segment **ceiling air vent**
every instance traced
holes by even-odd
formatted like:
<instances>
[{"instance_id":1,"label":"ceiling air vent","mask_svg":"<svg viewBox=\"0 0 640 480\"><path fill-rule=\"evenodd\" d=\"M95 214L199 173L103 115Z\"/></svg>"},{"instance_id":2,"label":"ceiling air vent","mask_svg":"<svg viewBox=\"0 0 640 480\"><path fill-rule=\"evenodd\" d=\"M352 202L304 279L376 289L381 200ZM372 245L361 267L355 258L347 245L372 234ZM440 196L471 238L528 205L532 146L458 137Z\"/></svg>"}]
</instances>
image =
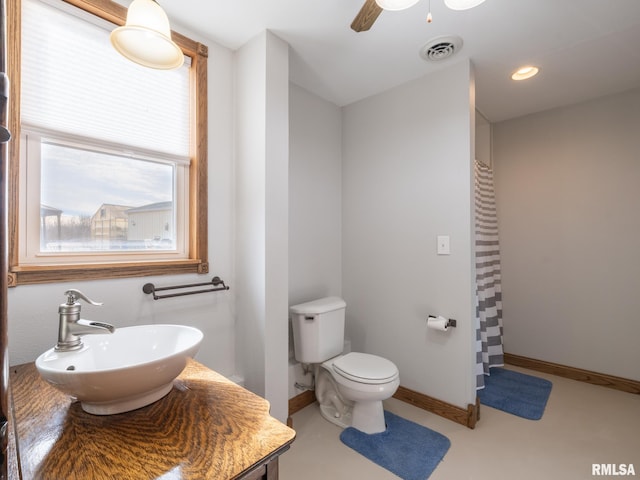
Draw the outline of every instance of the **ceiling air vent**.
<instances>
[{"instance_id":1,"label":"ceiling air vent","mask_svg":"<svg viewBox=\"0 0 640 480\"><path fill-rule=\"evenodd\" d=\"M420 56L427 61L436 61L443 60L452 56L458 52L462 47L463 42L461 38L456 36L441 36L429 40L420 50Z\"/></svg>"}]
</instances>

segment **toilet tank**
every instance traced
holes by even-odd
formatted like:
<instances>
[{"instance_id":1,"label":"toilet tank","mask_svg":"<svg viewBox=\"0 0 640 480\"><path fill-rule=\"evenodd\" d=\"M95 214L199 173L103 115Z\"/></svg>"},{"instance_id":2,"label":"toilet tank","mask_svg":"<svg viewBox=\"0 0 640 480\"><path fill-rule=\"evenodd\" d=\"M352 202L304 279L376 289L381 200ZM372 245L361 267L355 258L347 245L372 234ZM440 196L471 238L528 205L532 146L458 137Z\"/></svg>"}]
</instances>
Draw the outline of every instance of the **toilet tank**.
<instances>
[{"instance_id":1,"label":"toilet tank","mask_svg":"<svg viewBox=\"0 0 640 480\"><path fill-rule=\"evenodd\" d=\"M340 297L328 297L297 305L291 306L290 311L294 337L294 349L296 361L303 363L320 363L342 353L344 341L345 313L346 303Z\"/></svg>"}]
</instances>

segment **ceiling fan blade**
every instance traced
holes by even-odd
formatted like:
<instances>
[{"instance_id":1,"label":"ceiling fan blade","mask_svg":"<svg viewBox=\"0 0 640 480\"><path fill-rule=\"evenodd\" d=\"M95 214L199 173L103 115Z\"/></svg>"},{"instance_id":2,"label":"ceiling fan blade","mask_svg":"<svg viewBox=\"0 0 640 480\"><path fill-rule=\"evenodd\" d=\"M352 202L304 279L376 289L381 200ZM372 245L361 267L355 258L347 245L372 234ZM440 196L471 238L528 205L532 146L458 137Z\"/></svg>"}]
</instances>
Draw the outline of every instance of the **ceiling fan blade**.
<instances>
[{"instance_id":1,"label":"ceiling fan blade","mask_svg":"<svg viewBox=\"0 0 640 480\"><path fill-rule=\"evenodd\" d=\"M370 29L383 9L379 7L375 0L366 0L364 4L350 26L354 31L359 32L366 31Z\"/></svg>"}]
</instances>

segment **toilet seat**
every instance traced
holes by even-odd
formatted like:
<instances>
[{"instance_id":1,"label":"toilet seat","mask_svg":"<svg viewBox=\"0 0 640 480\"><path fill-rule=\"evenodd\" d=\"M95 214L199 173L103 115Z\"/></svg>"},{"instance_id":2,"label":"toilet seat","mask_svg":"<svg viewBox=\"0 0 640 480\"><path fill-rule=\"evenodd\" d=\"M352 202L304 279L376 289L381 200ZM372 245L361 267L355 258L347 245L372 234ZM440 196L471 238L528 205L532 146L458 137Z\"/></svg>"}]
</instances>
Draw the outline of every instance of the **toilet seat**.
<instances>
[{"instance_id":1,"label":"toilet seat","mask_svg":"<svg viewBox=\"0 0 640 480\"><path fill-rule=\"evenodd\" d=\"M349 426L368 434L379 433L385 431L386 427L384 416L383 401L391 397L399 387L400 379L397 367L390 361L384 358L368 354L354 352L332 358L317 366L316 375L316 396L319 403L322 416L329 421L344 428Z\"/></svg>"},{"instance_id":2,"label":"toilet seat","mask_svg":"<svg viewBox=\"0 0 640 480\"><path fill-rule=\"evenodd\" d=\"M374 355L356 352L352 352L336 359L332 365L334 372L344 378L358 383L369 384L385 384L393 381L400 375L395 364L385 358Z\"/></svg>"}]
</instances>

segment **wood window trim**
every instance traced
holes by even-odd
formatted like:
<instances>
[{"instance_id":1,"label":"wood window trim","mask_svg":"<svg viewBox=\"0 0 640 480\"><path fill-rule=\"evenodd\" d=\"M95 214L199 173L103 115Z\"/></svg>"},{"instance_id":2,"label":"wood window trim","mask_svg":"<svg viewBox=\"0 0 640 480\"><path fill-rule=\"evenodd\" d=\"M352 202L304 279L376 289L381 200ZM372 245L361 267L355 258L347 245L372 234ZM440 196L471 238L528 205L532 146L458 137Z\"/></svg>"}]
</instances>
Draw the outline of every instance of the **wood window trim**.
<instances>
[{"instance_id":1,"label":"wood window trim","mask_svg":"<svg viewBox=\"0 0 640 480\"><path fill-rule=\"evenodd\" d=\"M19 240L18 231L19 200L20 130L20 104L21 0L7 2L7 33L8 41L7 70L11 81L9 123L9 128L12 133L12 140L9 144L9 192L7 205L9 261L8 286L12 287L25 284L48 283L76 280L122 278L169 274L208 273L208 164L207 71L208 47L172 31L172 38L192 60L191 79L191 92L192 124L189 206L189 258L180 260L100 264L29 266L19 264ZM125 25L127 8L110 0L63 0L70 4L118 25Z\"/></svg>"}]
</instances>

